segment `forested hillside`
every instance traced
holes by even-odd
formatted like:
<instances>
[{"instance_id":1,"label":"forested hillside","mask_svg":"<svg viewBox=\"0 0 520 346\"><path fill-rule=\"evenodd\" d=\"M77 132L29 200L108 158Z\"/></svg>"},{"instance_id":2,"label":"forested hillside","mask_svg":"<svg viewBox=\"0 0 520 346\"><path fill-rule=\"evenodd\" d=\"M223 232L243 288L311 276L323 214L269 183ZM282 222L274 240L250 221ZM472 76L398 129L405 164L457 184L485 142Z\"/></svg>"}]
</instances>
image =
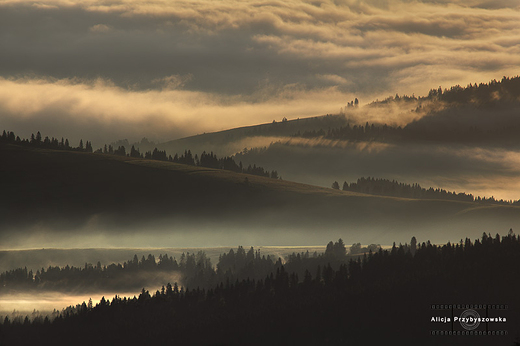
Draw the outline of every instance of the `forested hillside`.
<instances>
[{"instance_id":1,"label":"forested hillside","mask_svg":"<svg viewBox=\"0 0 520 346\"><path fill-rule=\"evenodd\" d=\"M186 235L203 235L209 241L256 238L279 243L287 242L291 234L304 234L307 245L316 244L320 234L338 238L348 234L357 241L369 243L379 236L378 244L395 240L406 241L413 233L420 235L439 229L432 238L436 241L452 240L453 235L469 232L473 234L484 231L493 224L506 229L513 227L520 221L520 214L515 207L507 206L483 208L477 204L454 201L411 200L367 195L318 187L227 171L123 156L67 151L27 148L14 145L1 145L0 152L3 160L1 188L3 192L0 209L2 230L0 235L4 244L16 242L28 246L32 239L40 239L32 246L44 246L80 236L88 243L92 236L104 231L105 245L110 242L134 246L132 242L166 245L161 240L166 233L172 239L169 246L180 244L174 239L189 239ZM50 232L45 239L34 238L42 228ZM131 234L122 239L121 234Z\"/></svg>"},{"instance_id":2,"label":"forested hillside","mask_svg":"<svg viewBox=\"0 0 520 346\"><path fill-rule=\"evenodd\" d=\"M448 191L444 189L429 187L428 189L421 187L418 183L409 184L398 182L394 180L376 178L372 177L362 177L351 183L344 182L341 189L344 191L358 192L377 195L411 198L438 199L472 202L477 202L483 204L520 205L520 200L514 200L505 201L496 199L492 196L488 198L484 197L476 196L462 192ZM341 185L336 181L332 183L332 188L339 190Z\"/></svg>"},{"instance_id":3,"label":"forested hillside","mask_svg":"<svg viewBox=\"0 0 520 346\"><path fill-rule=\"evenodd\" d=\"M493 80L487 83L471 83L465 87L457 85L446 88L439 87L430 90L427 96L394 95L380 101L374 101L363 107L359 107L357 100L349 102L339 113L316 117L277 121L270 123L193 136L162 143L158 147L169 152L181 152L185 149L190 148L197 151L210 150L228 155L240 151L244 148L266 147L270 142L281 140L285 137L317 138L321 137L334 140L394 142L426 141L474 144L478 143L497 146L518 146L517 134L520 122L517 116L520 105L520 77L516 76ZM395 125L396 118L391 115L397 112L405 118L416 119L405 124ZM364 118L371 119L365 122Z\"/></svg>"},{"instance_id":4,"label":"forested hillside","mask_svg":"<svg viewBox=\"0 0 520 346\"><path fill-rule=\"evenodd\" d=\"M95 306L84 303L67 309L53 321L42 318L12 321L6 317L1 326L1 339L7 344L29 345L42 338L62 344L67 340L76 340L75 344L93 344L107 345L124 342L203 344L260 345L267 343L278 345L296 343L305 345L320 344L338 345L350 342L375 344L397 339L403 345L467 344L512 344L517 332L519 313L514 307L519 302L516 288L519 284L520 240L511 230L507 236L485 234L474 242L469 239L454 244L434 245L429 242L418 243L414 237L409 244L369 253L358 259L347 258L343 242L330 243L323 255L294 254L284 263L271 263L266 274L262 260L251 250L247 253L242 249L222 257L214 275L224 272L223 280L208 288L199 287L183 288L169 284L154 293L143 289L139 297L103 299ZM458 324L440 324L431 321L432 316L449 313L437 307L444 304L458 304L456 311L471 307L486 317L501 317L506 321L483 323L473 330L487 335L463 335L467 331ZM431 335L435 330L458 332L459 336ZM246 274L235 278L233 272ZM76 338L89 333L87 338Z\"/></svg>"}]
</instances>

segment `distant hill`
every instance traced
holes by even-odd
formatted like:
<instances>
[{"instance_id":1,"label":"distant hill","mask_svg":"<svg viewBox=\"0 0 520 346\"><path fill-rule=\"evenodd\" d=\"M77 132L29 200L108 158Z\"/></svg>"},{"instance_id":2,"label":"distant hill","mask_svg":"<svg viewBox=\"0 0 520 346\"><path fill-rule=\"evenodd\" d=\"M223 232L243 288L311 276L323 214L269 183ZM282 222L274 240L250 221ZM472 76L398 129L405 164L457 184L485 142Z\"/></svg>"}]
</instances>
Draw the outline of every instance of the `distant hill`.
<instances>
[{"instance_id":1,"label":"distant hill","mask_svg":"<svg viewBox=\"0 0 520 346\"><path fill-rule=\"evenodd\" d=\"M486 84L470 84L465 87L453 86L449 89L431 89L427 97L401 96L390 97L382 101L373 102L366 107L366 113L379 112L384 109L416 107L410 111L417 114L416 118L404 126L367 122L363 124L349 124L342 126L316 129L296 134L302 138L322 138L330 140L355 141L370 141L401 144L421 142L452 143L509 148L516 148L520 147L518 132L520 128L520 77L508 78L504 77L501 81L494 80Z\"/></svg>"},{"instance_id":2,"label":"distant hill","mask_svg":"<svg viewBox=\"0 0 520 346\"><path fill-rule=\"evenodd\" d=\"M343 237L346 243L382 243L395 240L406 242L414 235L421 240L421 235L434 241L457 241L466 236L480 235L485 231L514 228L520 224L520 208L511 206L483 206L473 203L438 200L419 200L367 195L224 171L165 162L91 153L37 149L7 145L0 145L0 156L2 163L0 170L0 242L3 248L28 247L47 247L51 244L72 244L76 247L103 246L186 246L190 244L232 245L236 243L263 245L306 245L315 244L324 237L333 238Z\"/></svg>"},{"instance_id":3,"label":"distant hill","mask_svg":"<svg viewBox=\"0 0 520 346\"><path fill-rule=\"evenodd\" d=\"M344 115L324 115L313 117L289 120L285 119L281 121L237 128L221 131L201 134L161 143L157 145L158 149L165 150L173 156L176 153L181 153L188 149L195 153L208 152L213 151L220 155L231 155L245 148L249 148L257 146L265 146L281 137L291 136L299 132L309 131L318 128L333 128L346 125L348 121Z\"/></svg>"},{"instance_id":4,"label":"distant hill","mask_svg":"<svg viewBox=\"0 0 520 346\"><path fill-rule=\"evenodd\" d=\"M440 101L447 105L456 106L454 105L472 104L484 107L494 107L500 104L518 102L520 95L520 76L510 77L505 76L500 80L493 79L487 83L471 83L464 87L460 85L455 85L444 89L441 87L430 89L428 95L416 97L415 95L411 96L403 95L390 96L384 100L370 103L369 106L378 106L387 104L419 101L424 104L434 101Z\"/></svg>"},{"instance_id":5,"label":"distant hill","mask_svg":"<svg viewBox=\"0 0 520 346\"><path fill-rule=\"evenodd\" d=\"M282 138L306 133L310 137L325 136L330 139L391 141L407 142L421 140L479 143L510 146L519 146L516 135L520 126L519 112L520 108L520 77L505 77L498 81L494 79L488 83L470 84L465 87L458 85L443 89L439 87L430 90L428 95L420 97L403 95L391 96L381 101L375 101L359 109L350 104L335 115L327 115L262 124L197 135L166 142L156 145L161 150L165 150L170 154L181 153L188 149L196 153L213 151L220 155L231 155L245 148L263 147ZM416 119L403 126L404 131L392 124L393 119L387 115L400 108L402 113L415 114L409 118ZM341 128L357 124L364 133L364 125L377 126L378 134L374 131L367 134L337 135ZM143 148L149 148L148 142L143 142ZM386 123L390 128L382 128Z\"/></svg>"},{"instance_id":6,"label":"distant hill","mask_svg":"<svg viewBox=\"0 0 520 346\"><path fill-rule=\"evenodd\" d=\"M247 165L253 163L269 169L276 169L279 175L289 180L321 186L330 186L331 182L337 180L353 181L361 176L369 176L464 192L482 196L516 200L520 199L520 169L517 164L520 148L520 77L505 78L501 80L442 89L433 89L424 97L396 95L360 108L352 114L363 114L368 120L337 127L322 127L297 133L292 137L287 137L265 147L235 154L235 160ZM399 116L413 120L402 126L380 124L385 121L385 114L391 114L396 109L400 110ZM377 119L379 123L369 122L370 119Z\"/></svg>"}]
</instances>

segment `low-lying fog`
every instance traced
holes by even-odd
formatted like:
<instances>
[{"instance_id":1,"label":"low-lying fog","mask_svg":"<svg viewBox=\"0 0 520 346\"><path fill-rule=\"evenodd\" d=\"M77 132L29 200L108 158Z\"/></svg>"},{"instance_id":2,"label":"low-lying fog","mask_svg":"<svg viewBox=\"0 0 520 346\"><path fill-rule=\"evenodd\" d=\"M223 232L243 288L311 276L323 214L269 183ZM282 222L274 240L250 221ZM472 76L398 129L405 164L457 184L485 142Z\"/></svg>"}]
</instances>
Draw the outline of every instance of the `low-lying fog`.
<instances>
[{"instance_id":1,"label":"low-lying fog","mask_svg":"<svg viewBox=\"0 0 520 346\"><path fill-rule=\"evenodd\" d=\"M176 219L159 220L148 227L138 225L132 228L99 227L88 224L81 228L69 231L44 228L40 230L31 229L0 234L0 269L24 266L37 270L38 261L27 264L37 253L43 254L38 258L47 258L47 249L97 249L77 252L72 258L66 255L67 250L58 250L44 265L70 265L83 266L86 262L106 264L130 260L135 253L140 257L151 252L155 256L166 253L178 258L182 252L193 251L204 248L214 264L220 253L239 246L246 248L252 246L266 252L278 246L290 249L294 246L311 247L325 245L330 241L342 238L346 245L356 243L390 245L394 242L403 244L415 236L419 241L436 243L457 242L468 237L472 239L481 237L483 232L506 234L511 227L515 232L520 226L520 214L517 207L487 207L470 203L418 200L395 200L384 198L365 197L361 199L348 199L345 203L326 205L314 204L300 210L290 210L254 215L247 219L237 214L235 222L217 222L212 226L205 227L203 218L192 222L197 225L178 223ZM6 250L25 250L32 249L31 256L26 256L25 252L11 252ZM330 199L338 198L341 194L331 195ZM249 222L250 226L239 227ZM313 218L316 213L321 218ZM7 260L6 253L11 254ZM74 263L67 262L70 258Z\"/></svg>"},{"instance_id":2,"label":"low-lying fog","mask_svg":"<svg viewBox=\"0 0 520 346\"><path fill-rule=\"evenodd\" d=\"M431 143L423 144L398 145L373 142L352 142L319 138L315 139L289 138L275 143L264 149L248 151L247 154L237 154L234 160L242 162L244 166L255 164L269 170L276 170L284 179L313 185L329 187L334 181L351 183L362 177L373 177L394 180L409 184L419 183L424 188L434 187L452 191L470 193L476 196L487 197L493 196L498 199L515 200L520 199L520 187L519 172L520 152L514 149L492 148L452 144L448 145Z\"/></svg>"},{"instance_id":3,"label":"low-lying fog","mask_svg":"<svg viewBox=\"0 0 520 346\"><path fill-rule=\"evenodd\" d=\"M52 265L61 267L68 266L83 267L86 262L95 264L99 261L103 266L113 263L123 263L132 259L135 254L140 258L149 254L154 255L156 259L161 255L166 255L179 259L183 253L196 253L203 250L211 260L212 264L216 265L221 254L229 252L230 247L216 247L212 248L153 248L75 249L50 249L14 250L0 251L0 272L25 267L34 272L41 268L47 268ZM91 299L94 305L103 297L111 300L115 295L131 298L140 294L140 288L134 291L122 290L114 290L110 291L96 290L85 293L79 286L76 292L30 291L14 291L0 292L0 319L7 315L10 319L28 316L32 318L39 316L50 316L54 313L70 306L86 303ZM133 275L144 275L142 282L144 288L152 294L168 284L178 282L182 285L179 272L155 272L151 273L141 272ZM253 247L263 255L282 259L294 252L299 253L308 251L322 253L326 246L288 246L284 247L270 246ZM135 276L131 279L135 281Z\"/></svg>"},{"instance_id":4,"label":"low-lying fog","mask_svg":"<svg viewBox=\"0 0 520 346\"><path fill-rule=\"evenodd\" d=\"M51 248L47 249L7 250L0 251L0 273L9 270L26 267L35 272L39 269L51 266L56 266L63 267L67 265L78 267L82 267L87 263L95 264L99 261L102 266L114 263L122 263L131 260L136 254L139 260L143 256L147 257L150 254L154 255L156 259L161 255L168 255L178 260L183 253L196 253L203 250L207 256L211 261L213 265L216 265L221 254L229 252L232 247L227 247L185 248L100 248L78 249ZM325 244L322 246L254 246L255 251L259 250L262 255L269 255L277 258L281 257L282 259L293 252L298 253L307 251L312 252L323 252L325 248ZM247 252L250 246L244 246Z\"/></svg>"},{"instance_id":5,"label":"low-lying fog","mask_svg":"<svg viewBox=\"0 0 520 346\"><path fill-rule=\"evenodd\" d=\"M89 294L68 294L56 292L23 292L4 294L0 294L0 316L2 319L6 316L13 320L14 318L27 316L31 319L38 316L52 316L52 314L60 311L70 306L75 306L84 302L87 303L91 298L94 305L100 301L102 297L112 300L115 295L132 298L135 296L139 296L140 292L96 292ZM153 290L146 288L152 293L157 289Z\"/></svg>"}]
</instances>

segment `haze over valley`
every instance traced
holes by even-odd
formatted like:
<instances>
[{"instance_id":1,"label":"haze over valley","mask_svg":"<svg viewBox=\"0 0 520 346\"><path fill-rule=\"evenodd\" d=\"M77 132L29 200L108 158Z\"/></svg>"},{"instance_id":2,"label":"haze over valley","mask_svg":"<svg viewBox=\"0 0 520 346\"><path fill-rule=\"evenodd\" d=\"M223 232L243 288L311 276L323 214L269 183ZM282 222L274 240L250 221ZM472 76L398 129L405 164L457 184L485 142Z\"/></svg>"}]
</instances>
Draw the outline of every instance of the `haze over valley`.
<instances>
[{"instance_id":1,"label":"haze over valley","mask_svg":"<svg viewBox=\"0 0 520 346\"><path fill-rule=\"evenodd\" d=\"M55 345L80 344L313 345L376 344L397 339L402 345L489 344L519 345L520 317L518 291L520 242L520 154L520 6L517 0L290 0L286 1L130 0L6 0L0 4L0 345L30 345L51 339ZM437 318L467 314L508 319L502 324L437 323Z\"/></svg>"}]
</instances>

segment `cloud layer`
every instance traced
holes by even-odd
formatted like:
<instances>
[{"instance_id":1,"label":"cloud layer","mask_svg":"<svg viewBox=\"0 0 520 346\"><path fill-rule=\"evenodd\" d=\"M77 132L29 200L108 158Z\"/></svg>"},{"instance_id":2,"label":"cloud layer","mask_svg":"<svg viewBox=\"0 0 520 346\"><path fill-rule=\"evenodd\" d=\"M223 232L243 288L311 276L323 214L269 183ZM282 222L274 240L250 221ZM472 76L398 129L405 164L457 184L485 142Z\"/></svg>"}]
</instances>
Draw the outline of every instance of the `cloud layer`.
<instances>
[{"instance_id":1,"label":"cloud layer","mask_svg":"<svg viewBox=\"0 0 520 346\"><path fill-rule=\"evenodd\" d=\"M11 80L0 78L0 123L4 129L11 130L23 138L29 138L31 134L41 130L42 136L70 138L72 145L77 145L80 139L92 141L95 148L99 147L116 139L127 138L132 141L139 140L144 136L156 140L166 140L203 132L209 130L223 130L231 127L280 120L289 114L309 116L321 113L323 109L329 109L342 94L334 88L306 91L286 89L280 91L279 95L258 103L251 103L232 96L219 97L207 92L183 90L128 90L101 79L86 83L71 79L64 80L34 79ZM171 83L172 78L166 78L166 83Z\"/></svg>"},{"instance_id":2,"label":"cloud layer","mask_svg":"<svg viewBox=\"0 0 520 346\"><path fill-rule=\"evenodd\" d=\"M49 0L44 2L10 0L0 3L0 86L10 96L0 96L0 123L16 131L34 132L46 124L59 122L62 136L87 131L102 141L116 137L155 137L161 141L181 136L277 119L336 112L356 95L363 103L391 94L424 94L432 87L481 82L518 73L520 49L520 8L517 1L411 1L405 0L281 1L145 1Z\"/></svg>"}]
</instances>

